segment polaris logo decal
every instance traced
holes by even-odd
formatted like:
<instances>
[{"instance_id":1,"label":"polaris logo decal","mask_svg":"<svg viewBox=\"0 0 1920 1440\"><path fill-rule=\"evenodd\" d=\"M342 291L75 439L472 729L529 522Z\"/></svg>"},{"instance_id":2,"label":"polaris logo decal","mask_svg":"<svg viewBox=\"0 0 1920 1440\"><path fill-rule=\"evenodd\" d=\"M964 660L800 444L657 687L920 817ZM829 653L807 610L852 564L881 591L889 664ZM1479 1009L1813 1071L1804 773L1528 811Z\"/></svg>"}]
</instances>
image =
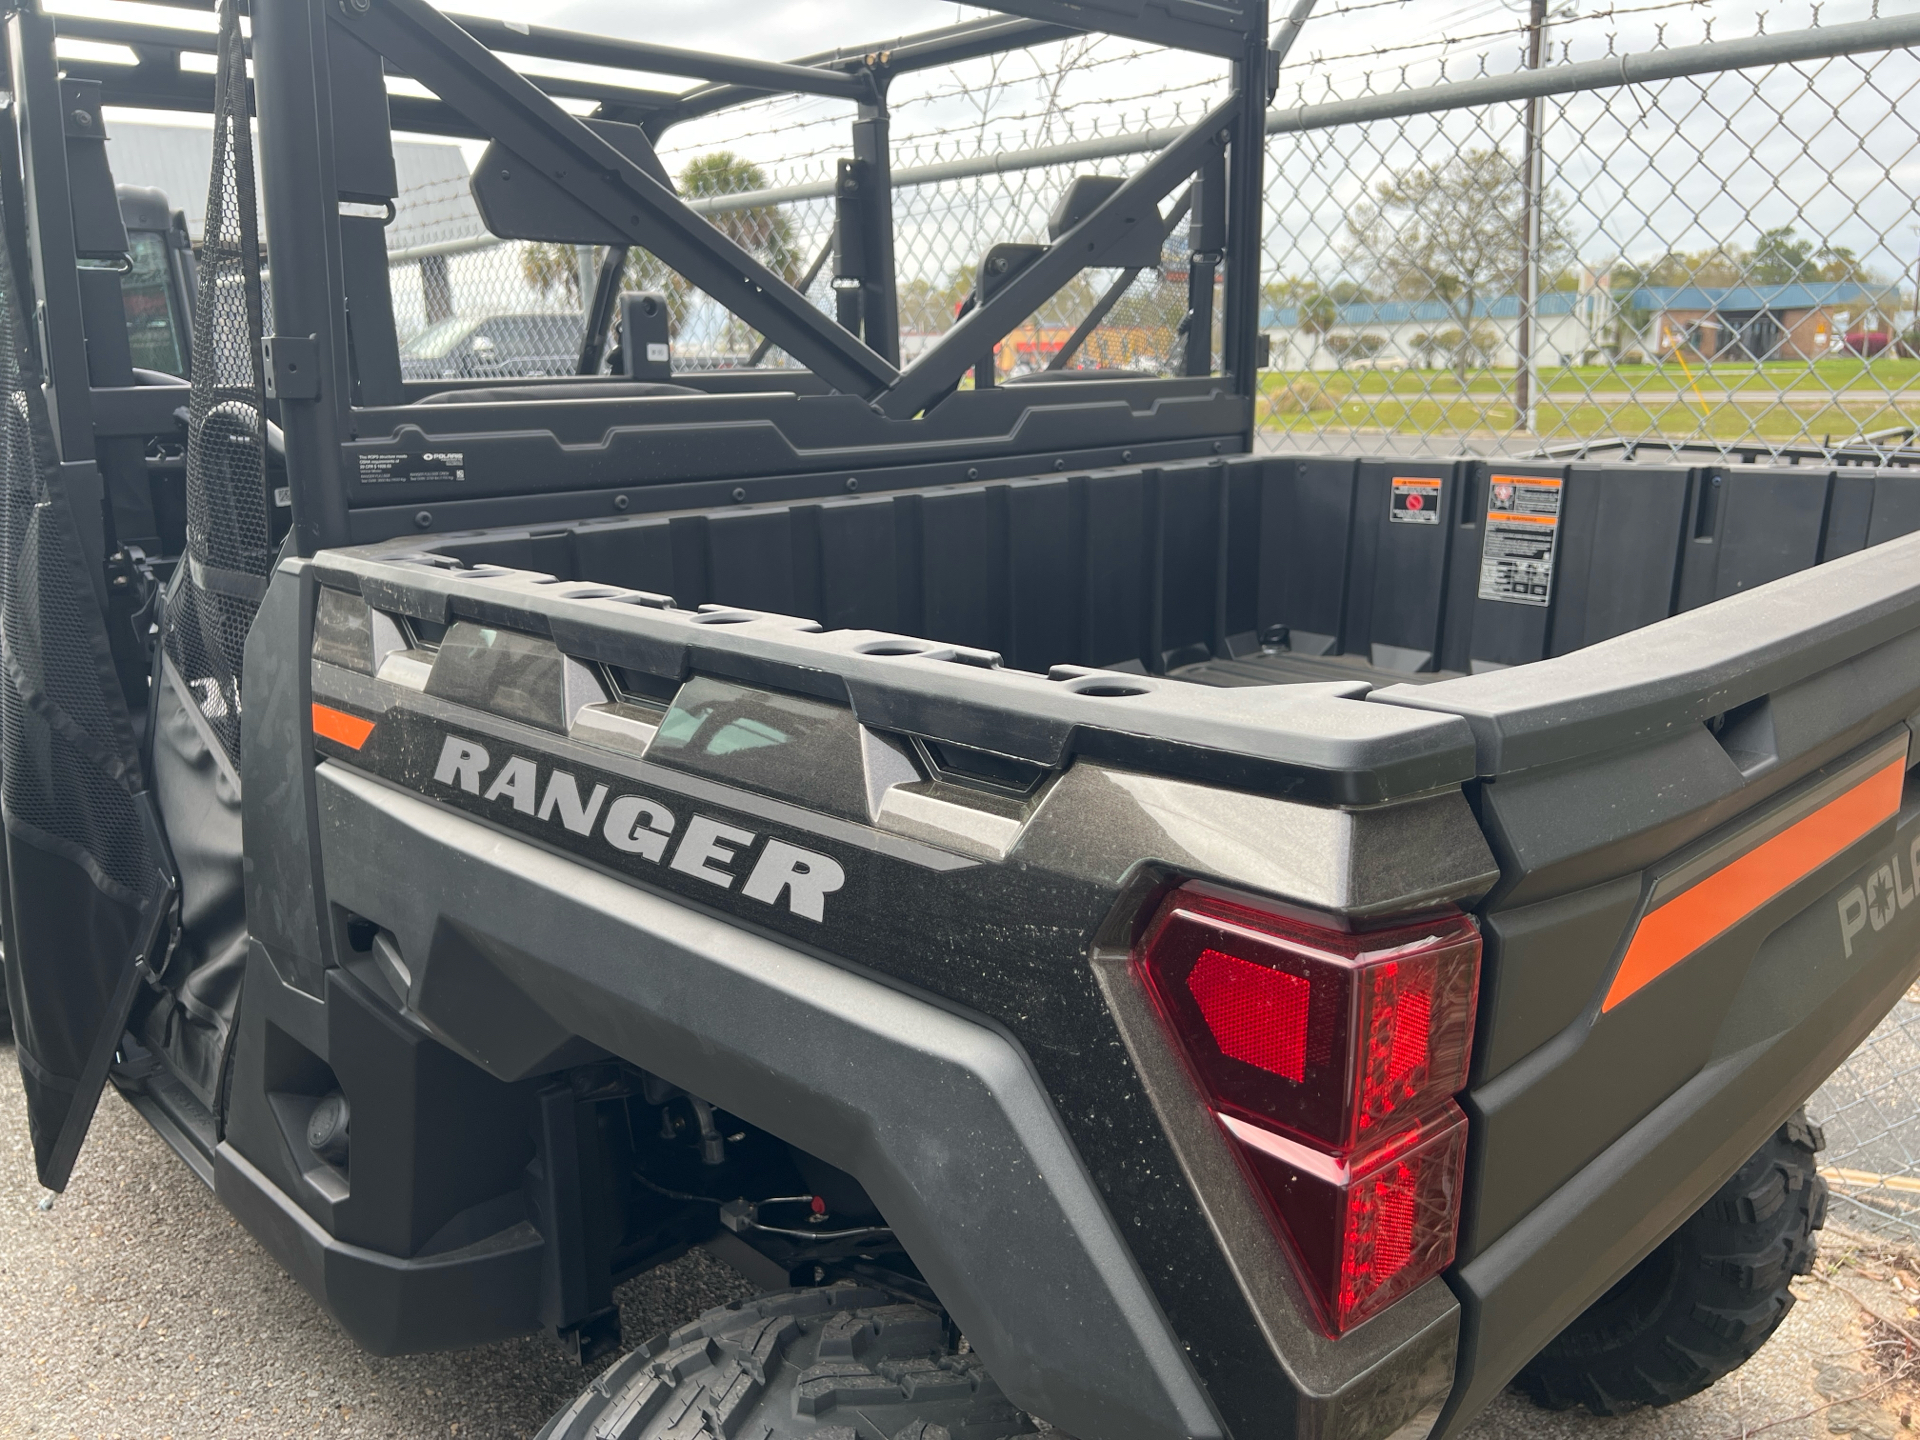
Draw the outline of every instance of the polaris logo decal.
<instances>
[{"instance_id":1,"label":"polaris logo decal","mask_svg":"<svg viewBox=\"0 0 1920 1440\"><path fill-rule=\"evenodd\" d=\"M447 736L433 777L437 782L583 836L596 835L617 853L641 858L731 891L745 873L739 894L768 905L784 904L793 915L823 922L826 897L844 886L845 871L834 859L767 836L747 869L748 854L761 838L755 833L696 812L682 825L672 810L656 799L633 793L613 794L608 785L598 782L586 794L574 774L550 767L543 786L537 761L512 754L495 771L490 753L476 742Z\"/></svg>"},{"instance_id":2,"label":"polaris logo decal","mask_svg":"<svg viewBox=\"0 0 1920 1440\"><path fill-rule=\"evenodd\" d=\"M1901 873L1901 856L1897 851L1870 876L1864 886L1854 886L1841 896L1837 906L1845 956L1851 957L1855 937L1870 925L1874 933L1881 931L1914 902L1916 877L1920 872L1920 838L1916 836L1908 852L1906 874Z\"/></svg>"}]
</instances>

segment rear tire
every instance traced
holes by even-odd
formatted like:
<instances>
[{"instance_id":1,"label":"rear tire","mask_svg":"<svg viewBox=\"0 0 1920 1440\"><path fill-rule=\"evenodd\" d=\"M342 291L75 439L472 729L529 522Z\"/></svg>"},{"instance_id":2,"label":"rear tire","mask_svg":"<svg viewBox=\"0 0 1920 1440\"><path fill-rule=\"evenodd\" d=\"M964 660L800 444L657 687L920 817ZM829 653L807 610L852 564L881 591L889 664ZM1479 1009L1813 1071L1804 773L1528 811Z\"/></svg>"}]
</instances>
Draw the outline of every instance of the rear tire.
<instances>
[{"instance_id":1,"label":"rear tire","mask_svg":"<svg viewBox=\"0 0 1920 1440\"><path fill-rule=\"evenodd\" d=\"M1789 1282L1812 1268L1815 1232L1824 1225L1828 1191L1814 1160L1825 1139L1801 1110L1782 1126L1693 1217L1577 1319L1520 1372L1514 1385L1542 1408L1560 1410L1581 1404L1597 1415L1618 1416L1647 1405L1663 1406L1699 1393L1753 1357L1795 1304Z\"/></svg>"},{"instance_id":2,"label":"rear tire","mask_svg":"<svg viewBox=\"0 0 1920 1440\"><path fill-rule=\"evenodd\" d=\"M824 1288L775 1292L714 1310L622 1357L541 1430L536 1440L687 1440L713 1436L837 1440L999 1440L1033 1434L1033 1422L1006 1399L975 1355L957 1353L950 1327L941 1313L882 1291L853 1284L835 1284Z\"/></svg>"}]
</instances>

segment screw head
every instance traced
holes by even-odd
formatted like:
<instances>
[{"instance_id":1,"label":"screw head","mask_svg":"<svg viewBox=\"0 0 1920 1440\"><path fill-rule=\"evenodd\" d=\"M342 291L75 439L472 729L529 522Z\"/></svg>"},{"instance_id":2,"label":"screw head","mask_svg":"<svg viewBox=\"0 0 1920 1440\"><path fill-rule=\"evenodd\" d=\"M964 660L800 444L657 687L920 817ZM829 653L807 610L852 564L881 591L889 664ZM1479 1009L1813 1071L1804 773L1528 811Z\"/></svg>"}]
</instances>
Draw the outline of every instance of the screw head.
<instances>
[{"instance_id":1,"label":"screw head","mask_svg":"<svg viewBox=\"0 0 1920 1440\"><path fill-rule=\"evenodd\" d=\"M422 510L416 513L414 520L417 527L424 530L431 527L433 518L431 512L426 510Z\"/></svg>"},{"instance_id":2,"label":"screw head","mask_svg":"<svg viewBox=\"0 0 1920 1440\"><path fill-rule=\"evenodd\" d=\"M90 112L83 108L77 108L71 112L71 118L75 125L84 128L90 128L93 123L93 118Z\"/></svg>"},{"instance_id":3,"label":"screw head","mask_svg":"<svg viewBox=\"0 0 1920 1440\"><path fill-rule=\"evenodd\" d=\"M744 487L736 487L732 492L732 499L736 502L744 502L747 498L747 493Z\"/></svg>"},{"instance_id":4,"label":"screw head","mask_svg":"<svg viewBox=\"0 0 1920 1440\"><path fill-rule=\"evenodd\" d=\"M1225 447L1223 441L1215 440L1212 446L1214 453L1221 453Z\"/></svg>"},{"instance_id":5,"label":"screw head","mask_svg":"<svg viewBox=\"0 0 1920 1440\"><path fill-rule=\"evenodd\" d=\"M846 490L850 492L856 492L860 489L860 484L857 477L849 477L845 483Z\"/></svg>"},{"instance_id":6,"label":"screw head","mask_svg":"<svg viewBox=\"0 0 1920 1440\"><path fill-rule=\"evenodd\" d=\"M614 496L613 503L614 508L618 511L626 511L630 506L630 500L628 496L624 494Z\"/></svg>"},{"instance_id":7,"label":"screw head","mask_svg":"<svg viewBox=\"0 0 1920 1440\"><path fill-rule=\"evenodd\" d=\"M1130 450L1123 450L1120 459L1125 463L1130 463L1133 458L1133 452Z\"/></svg>"},{"instance_id":8,"label":"screw head","mask_svg":"<svg viewBox=\"0 0 1920 1440\"><path fill-rule=\"evenodd\" d=\"M979 478L979 472L977 468L969 468L967 472L967 479L974 480Z\"/></svg>"}]
</instances>

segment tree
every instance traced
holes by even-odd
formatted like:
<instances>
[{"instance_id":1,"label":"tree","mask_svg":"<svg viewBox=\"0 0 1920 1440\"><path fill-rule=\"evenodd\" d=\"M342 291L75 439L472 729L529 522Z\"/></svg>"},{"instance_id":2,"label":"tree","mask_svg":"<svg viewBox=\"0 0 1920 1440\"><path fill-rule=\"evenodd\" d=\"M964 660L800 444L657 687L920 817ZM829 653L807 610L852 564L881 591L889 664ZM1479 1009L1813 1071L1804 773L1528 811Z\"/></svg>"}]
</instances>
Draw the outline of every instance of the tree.
<instances>
[{"instance_id":1,"label":"tree","mask_svg":"<svg viewBox=\"0 0 1920 1440\"><path fill-rule=\"evenodd\" d=\"M573 309L583 308L577 251L574 245L535 242L527 244L522 250L521 259L523 274L528 284L545 296L558 287Z\"/></svg>"},{"instance_id":2,"label":"tree","mask_svg":"<svg viewBox=\"0 0 1920 1440\"><path fill-rule=\"evenodd\" d=\"M943 333L953 325L958 309L972 291L974 278L972 270L963 266L952 273L943 284L921 276L910 279L899 285L899 309L902 331L913 334L934 335Z\"/></svg>"},{"instance_id":3,"label":"tree","mask_svg":"<svg viewBox=\"0 0 1920 1440\"><path fill-rule=\"evenodd\" d=\"M790 218L776 206L760 206L747 209L726 211L710 217L711 223L791 284L796 279L802 266L794 245ZM683 198L693 201L767 189L767 176L759 166L723 149L694 159L683 169L679 185Z\"/></svg>"},{"instance_id":4,"label":"tree","mask_svg":"<svg viewBox=\"0 0 1920 1440\"><path fill-rule=\"evenodd\" d=\"M1749 283L1767 285L1784 285L1815 278L1816 270L1814 242L1797 238L1791 226L1767 230L1760 235L1746 269Z\"/></svg>"},{"instance_id":5,"label":"tree","mask_svg":"<svg viewBox=\"0 0 1920 1440\"><path fill-rule=\"evenodd\" d=\"M1877 285L1884 284L1879 275L1859 261L1854 251L1845 247L1822 247L1818 254L1819 264L1815 273L1819 280L1834 283L1850 282L1865 285Z\"/></svg>"},{"instance_id":6,"label":"tree","mask_svg":"<svg viewBox=\"0 0 1920 1440\"><path fill-rule=\"evenodd\" d=\"M1469 149L1435 165L1418 164L1388 176L1348 219L1347 260L1369 274L1369 285L1404 300L1441 302L1461 339L1450 354L1452 367L1464 387L1467 369L1482 348L1474 342L1477 320L1485 303L1518 290L1527 271L1524 177L1520 165L1498 149ZM1541 196L1537 274L1556 274L1573 256L1564 223L1566 204L1554 191Z\"/></svg>"},{"instance_id":7,"label":"tree","mask_svg":"<svg viewBox=\"0 0 1920 1440\"><path fill-rule=\"evenodd\" d=\"M1298 305L1299 328L1311 337L1313 342L1309 357L1309 369L1317 358L1319 347L1339 319L1338 307L1333 297L1323 291L1317 291L1302 297Z\"/></svg>"},{"instance_id":8,"label":"tree","mask_svg":"<svg viewBox=\"0 0 1920 1440\"><path fill-rule=\"evenodd\" d=\"M710 214L709 220L717 229L791 284L797 281L803 265L794 246L791 220L775 206L759 206ZM769 180L761 167L725 149L692 159L681 172L679 192L689 202L765 189ZM678 337L692 305L694 286L657 257L638 246L629 251L622 287L628 290L658 290L667 296L671 334ZM723 340L728 349L745 349L753 332L729 315Z\"/></svg>"},{"instance_id":9,"label":"tree","mask_svg":"<svg viewBox=\"0 0 1920 1440\"><path fill-rule=\"evenodd\" d=\"M1267 284L1262 291L1264 305L1276 311L1292 308L1296 313L1296 327L1311 340L1307 367L1312 368L1325 338L1339 321L1339 302L1316 276L1289 276Z\"/></svg>"},{"instance_id":10,"label":"tree","mask_svg":"<svg viewBox=\"0 0 1920 1440\"><path fill-rule=\"evenodd\" d=\"M797 282L801 268L789 218L775 206L759 206L711 215L714 226L791 284ZM681 174L679 192L684 199L695 200L765 189L768 182L763 169L729 151L717 151L691 160ZM585 308L575 246L533 242L522 249L522 270L528 284L545 296L558 289L574 308ZM694 287L662 261L638 246L629 250L622 289L662 291L667 295L671 334L678 335L692 301ZM729 319L729 341L739 344L749 332L737 321Z\"/></svg>"}]
</instances>

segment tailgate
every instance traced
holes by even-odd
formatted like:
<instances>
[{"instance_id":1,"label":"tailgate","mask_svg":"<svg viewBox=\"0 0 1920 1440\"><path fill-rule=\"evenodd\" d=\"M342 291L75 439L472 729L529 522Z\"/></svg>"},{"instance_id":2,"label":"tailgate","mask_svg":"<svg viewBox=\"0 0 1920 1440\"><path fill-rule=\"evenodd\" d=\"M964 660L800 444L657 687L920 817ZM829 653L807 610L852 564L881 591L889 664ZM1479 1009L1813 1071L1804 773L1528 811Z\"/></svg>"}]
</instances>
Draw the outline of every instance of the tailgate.
<instances>
[{"instance_id":1,"label":"tailgate","mask_svg":"<svg viewBox=\"0 0 1920 1440\"><path fill-rule=\"evenodd\" d=\"M1470 1418L1557 1331L1606 1290L1707 1198L1880 1020L1920 970L1920 912L1912 909L1920 801L1909 770L1920 678L1920 540L1910 537L1798 575L1556 660L1469 679L1376 692L1375 699L1462 715L1476 732L1480 816L1503 872L1482 910L1486 957L1472 1084L1464 1102L1474 1123L1455 1289L1463 1301L1462 1367L1449 1415Z\"/></svg>"}]
</instances>

